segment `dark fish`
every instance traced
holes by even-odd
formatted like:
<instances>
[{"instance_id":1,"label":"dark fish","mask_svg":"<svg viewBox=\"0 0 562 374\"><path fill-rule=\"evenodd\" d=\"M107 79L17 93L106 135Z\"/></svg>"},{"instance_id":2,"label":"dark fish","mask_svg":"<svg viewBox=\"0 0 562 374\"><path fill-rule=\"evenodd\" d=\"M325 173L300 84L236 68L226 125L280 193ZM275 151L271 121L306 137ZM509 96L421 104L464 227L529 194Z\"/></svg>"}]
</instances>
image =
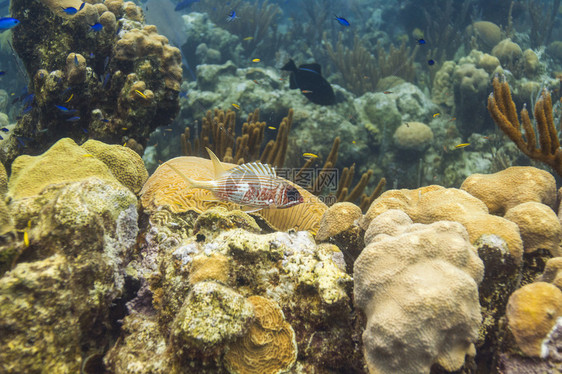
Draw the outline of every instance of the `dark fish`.
<instances>
[{"instance_id":1,"label":"dark fish","mask_svg":"<svg viewBox=\"0 0 562 374\"><path fill-rule=\"evenodd\" d=\"M12 28L16 26L20 23L20 21L14 18L8 17L3 17L5 18L0 18L0 31L7 30Z\"/></svg>"},{"instance_id":2,"label":"dark fish","mask_svg":"<svg viewBox=\"0 0 562 374\"><path fill-rule=\"evenodd\" d=\"M417 43L420 45L426 44L426 41L422 38L418 39L417 38Z\"/></svg>"},{"instance_id":3,"label":"dark fish","mask_svg":"<svg viewBox=\"0 0 562 374\"><path fill-rule=\"evenodd\" d=\"M66 8L62 8L65 13L69 15L75 15L78 11L79 10L73 7L68 7Z\"/></svg>"},{"instance_id":4,"label":"dark fish","mask_svg":"<svg viewBox=\"0 0 562 374\"><path fill-rule=\"evenodd\" d=\"M335 15L335 19L343 26L347 26L346 27L350 26L350 23L345 18Z\"/></svg>"},{"instance_id":5,"label":"dark fish","mask_svg":"<svg viewBox=\"0 0 562 374\"><path fill-rule=\"evenodd\" d=\"M322 77L320 65L316 63L310 64L305 64L297 68L293 60L291 58L288 63L280 69L282 70L291 71L290 80L290 89L300 89L303 94L313 103L321 105L330 105L335 103L335 96L331 85Z\"/></svg>"},{"instance_id":6,"label":"dark fish","mask_svg":"<svg viewBox=\"0 0 562 374\"><path fill-rule=\"evenodd\" d=\"M179 11L184 9L190 6L194 3L199 2L199 0L183 0L178 3L174 9L175 11Z\"/></svg>"},{"instance_id":7,"label":"dark fish","mask_svg":"<svg viewBox=\"0 0 562 374\"><path fill-rule=\"evenodd\" d=\"M427 63L429 63L427 64L431 66L435 64L435 61L433 59L430 59L430 61L429 59Z\"/></svg>"},{"instance_id":8,"label":"dark fish","mask_svg":"<svg viewBox=\"0 0 562 374\"><path fill-rule=\"evenodd\" d=\"M96 24L90 25L90 26L93 31L97 32L102 30L103 26L103 25L98 22L94 23Z\"/></svg>"}]
</instances>

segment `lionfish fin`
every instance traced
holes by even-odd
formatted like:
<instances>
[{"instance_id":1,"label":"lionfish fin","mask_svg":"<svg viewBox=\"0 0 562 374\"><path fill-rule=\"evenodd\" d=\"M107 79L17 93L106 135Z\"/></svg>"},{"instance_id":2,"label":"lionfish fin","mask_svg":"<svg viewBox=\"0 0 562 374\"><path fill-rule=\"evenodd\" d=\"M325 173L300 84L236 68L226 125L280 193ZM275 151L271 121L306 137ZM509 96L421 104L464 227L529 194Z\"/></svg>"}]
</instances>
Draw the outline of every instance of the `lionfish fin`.
<instances>
[{"instance_id":1,"label":"lionfish fin","mask_svg":"<svg viewBox=\"0 0 562 374\"><path fill-rule=\"evenodd\" d=\"M253 162L240 165L230 170L229 169L229 173L233 175L242 174L249 174L259 176L263 176L272 178L276 178L276 172L274 168L269 165L256 161L257 162Z\"/></svg>"},{"instance_id":2,"label":"lionfish fin","mask_svg":"<svg viewBox=\"0 0 562 374\"><path fill-rule=\"evenodd\" d=\"M214 172L214 178L216 179L225 174L226 172L220 161L216 155L208 148L206 146L206 149L208 153L213 164Z\"/></svg>"}]
</instances>

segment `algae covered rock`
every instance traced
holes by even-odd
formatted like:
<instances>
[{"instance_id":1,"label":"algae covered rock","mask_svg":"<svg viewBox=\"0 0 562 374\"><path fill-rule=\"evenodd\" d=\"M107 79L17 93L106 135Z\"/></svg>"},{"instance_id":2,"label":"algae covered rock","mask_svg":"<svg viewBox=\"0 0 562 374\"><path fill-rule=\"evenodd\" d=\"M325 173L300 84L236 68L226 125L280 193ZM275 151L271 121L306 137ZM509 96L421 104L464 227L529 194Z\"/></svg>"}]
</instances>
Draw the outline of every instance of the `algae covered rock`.
<instances>
[{"instance_id":1,"label":"algae covered rock","mask_svg":"<svg viewBox=\"0 0 562 374\"><path fill-rule=\"evenodd\" d=\"M296 372L314 372L325 369L339 371L352 366L361 373L362 361L360 350L354 349L353 337L359 327L351 313L351 278L342 270L341 253L335 246L327 244L317 245L309 231L265 233L256 226L253 218L245 213L213 207L200 214L195 212L171 212L166 206L148 215L148 227L141 245L142 258L131 262L129 269L142 285L136 297L128 304L130 314L124 318L125 329L119 341L104 358L110 371L134 373L128 365L143 338L148 346L155 346L158 340L165 344L156 356L160 372L181 372L187 364L196 373L278 373L290 370ZM156 367L146 354L133 358L134 367ZM138 330L147 325L150 332ZM160 333L156 334L154 323Z\"/></svg>"},{"instance_id":2,"label":"algae covered rock","mask_svg":"<svg viewBox=\"0 0 562 374\"><path fill-rule=\"evenodd\" d=\"M8 271L0 279L0 298L2 305L0 312L0 344L5 347L0 353L0 371L8 373L77 372L86 358L103 351L111 341L112 307L125 292L125 277L124 266L130 259L138 231L137 222L136 197L132 192L118 183L94 178L90 178L77 182L51 185L36 196L12 200L10 207L17 222L28 222L26 229L27 241L6 244L16 245L19 252Z\"/></svg>"}]
</instances>

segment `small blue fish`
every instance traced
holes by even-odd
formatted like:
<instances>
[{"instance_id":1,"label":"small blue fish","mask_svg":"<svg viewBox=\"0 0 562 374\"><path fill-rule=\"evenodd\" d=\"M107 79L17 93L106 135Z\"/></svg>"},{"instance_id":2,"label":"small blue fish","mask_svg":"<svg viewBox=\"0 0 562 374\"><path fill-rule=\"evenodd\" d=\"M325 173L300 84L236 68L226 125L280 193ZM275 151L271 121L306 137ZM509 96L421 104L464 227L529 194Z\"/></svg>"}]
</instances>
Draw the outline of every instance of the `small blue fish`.
<instances>
[{"instance_id":1,"label":"small blue fish","mask_svg":"<svg viewBox=\"0 0 562 374\"><path fill-rule=\"evenodd\" d=\"M335 15L335 18L341 25L346 27L350 26L350 23L345 18Z\"/></svg>"},{"instance_id":2,"label":"small blue fish","mask_svg":"<svg viewBox=\"0 0 562 374\"><path fill-rule=\"evenodd\" d=\"M111 122L108 120L109 119L104 118L102 118L101 121L107 123Z\"/></svg>"},{"instance_id":3,"label":"small blue fish","mask_svg":"<svg viewBox=\"0 0 562 374\"><path fill-rule=\"evenodd\" d=\"M62 112L68 114L72 114L77 112L77 110L75 109L69 109L63 106L57 105L54 106Z\"/></svg>"},{"instance_id":4,"label":"small blue fish","mask_svg":"<svg viewBox=\"0 0 562 374\"><path fill-rule=\"evenodd\" d=\"M174 10L177 11L179 11L184 9L190 6L194 3L201 1L199 0L182 0L184 1L180 1L176 6Z\"/></svg>"},{"instance_id":5,"label":"small blue fish","mask_svg":"<svg viewBox=\"0 0 562 374\"><path fill-rule=\"evenodd\" d=\"M31 112L32 106L28 106L30 107L27 107L22 110L22 114L25 114L29 112L30 110Z\"/></svg>"},{"instance_id":6,"label":"small blue fish","mask_svg":"<svg viewBox=\"0 0 562 374\"><path fill-rule=\"evenodd\" d=\"M7 30L12 28L16 26L20 23L20 21L14 18L8 17L3 17L5 18L0 18L0 31Z\"/></svg>"},{"instance_id":7,"label":"small blue fish","mask_svg":"<svg viewBox=\"0 0 562 374\"><path fill-rule=\"evenodd\" d=\"M435 61L433 59L430 59L430 61L429 59L427 63L429 63L427 64L431 66L435 64Z\"/></svg>"},{"instance_id":8,"label":"small blue fish","mask_svg":"<svg viewBox=\"0 0 562 374\"><path fill-rule=\"evenodd\" d=\"M79 10L79 11L83 9L86 3L84 1L80 6L78 10Z\"/></svg>"},{"instance_id":9,"label":"small blue fish","mask_svg":"<svg viewBox=\"0 0 562 374\"><path fill-rule=\"evenodd\" d=\"M234 10L232 10L226 18L227 23L228 22L231 22L238 18L236 15L236 11Z\"/></svg>"},{"instance_id":10,"label":"small blue fish","mask_svg":"<svg viewBox=\"0 0 562 374\"><path fill-rule=\"evenodd\" d=\"M75 52L74 60L75 66L78 66L79 64L78 57L77 59L77 55Z\"/></svg>"},{"instance_id":11,"label":"small blue fish","mask_svg":"<svg viewBox=\"0 0 562 374\"><path fill-rule=\"evenodd\" d=\"M110 58L108 55L104 60L103 70L105 71L106 70L109 63Z\"/></svg>"},{"instance_id":12,"label":"small blue fish","mask_svg":"<svg viewBox=\"0 0 562 374\"><path fill-rule=\"evenodd\" d=\"M2 76L6 74L6 72L4 71L0 71L0 76Z\"/></svg>"},{"instance_id":13,"label":"small blue fish","mask_svg":"<svg viewBox=\"0 0 562 374\"><path fill-rule=\"evenodd\" d=\"M417 44L421 45L426 44L426 41L422 38L418 39L417 40Z\"/></svg>"},{"instance_id":14,"label":"small blue fish","mask_svg":"<svg viewBox=\"0 0 562 374\"><path fill-rule=\"evenodd\" d=\"M110 77L110 73L109 72L105 74L102 81L102 89L106 89L105 88L108 82Z\"/></svg>"},{"instance_id":15,"label":"small blue fish","mask_svg":"<svg viewBox=\"0 0 562 374\"><path fill-rule=\"evenodd\" d=\"M71 117L65 120L68 122L75 122L80 120L80 117L78 116L75 116Z\"/></svg>"},{"instance_id":16,"label":"small blue fish","mask_svg":"<svg viewBox=\"0 0 562 374\"><path fill-rule=\"evenodd\" d=\"M0 131L7 132L9 132L9 129L5 127L4 127L0 129Z\"/></svg>"},{"instance_id":17,"label":"small blue fish","mask_svg":"<svg viewBox=\"0 0 562 374\"><path fill-rule=\"evenodd\" d=\"M24 106L28 106L32 104L34 100L35 96L34 94L30 94L23 97L22 102L22 103Z\"/></svg>"},{"instance_id":18,"label":"small blue fish","mask_svg":"<svg viewBox=\"0 0 562 374\"><path fill-rule=\"evenodd\" d=\"M91 29L96 32L101 31L103 27L103 25L98 22L94 23L96 24L90 25L90 27Z\"/></svg>"},{"instance_id":19,"label":"small blue fish","mask_svg":"<svg viewBox=\"0 0 562 374\"><path fill-rule=\"evenodd\" d=\"M0 135L0 140L4 140L5 139L1 136Z\"/></svg>"},{"instance_id":20,"label":"small blue fish","mask_svg":"<svg viewBox=\"0 0 562 374\"><path fill-rule=\"evenodd\" d=\"M63 8L61 7L64 12L69 15L74 15L79 11L76 8L72 7Z\"/></svg>"}]
</instances>

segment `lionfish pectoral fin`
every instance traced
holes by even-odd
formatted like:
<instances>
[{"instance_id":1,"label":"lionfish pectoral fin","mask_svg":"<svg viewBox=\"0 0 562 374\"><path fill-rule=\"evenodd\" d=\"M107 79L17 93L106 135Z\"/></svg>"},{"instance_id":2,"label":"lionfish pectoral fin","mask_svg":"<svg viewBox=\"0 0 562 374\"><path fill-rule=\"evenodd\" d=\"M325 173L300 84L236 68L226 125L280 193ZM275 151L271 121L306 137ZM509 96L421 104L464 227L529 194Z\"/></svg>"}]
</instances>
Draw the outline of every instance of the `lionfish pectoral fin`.
<instances>
[{"instance_id":1,"label":"lionfish pectoral fin","mask_svg":"<svg viewBox=\"0 0 562 374\"><path fill-rule=\"evenodd\" d=\"M208 153L213 164L214 171L215 175L215 179L219 178L221 176L226 173L226 171L218 158L210 149L206 147L206 149Z\"/></svg>"}]
</instances>

